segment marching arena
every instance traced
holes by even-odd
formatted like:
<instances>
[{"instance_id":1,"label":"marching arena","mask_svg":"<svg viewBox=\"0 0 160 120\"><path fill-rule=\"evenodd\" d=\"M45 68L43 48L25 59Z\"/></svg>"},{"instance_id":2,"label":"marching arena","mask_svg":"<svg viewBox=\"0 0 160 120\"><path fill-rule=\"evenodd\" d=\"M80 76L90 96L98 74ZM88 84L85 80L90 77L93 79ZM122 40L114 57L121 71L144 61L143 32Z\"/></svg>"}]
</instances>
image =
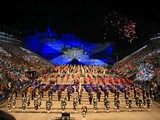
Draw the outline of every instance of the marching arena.
<instances>
[{"instance_id":1,"label":"marching arena","mask_svg":"<svg viewBox=\"0 0 160 120\"><path fill-rule=\"evenodd\" d=\"M160 100L159 93L159 56L160 58L159 49L160 45L159 40L150 42L146 47L114 64L112 67L93 65L67 64L65 65L55 65L34 53L20 46L14 45L11 43L1 42L0 52L1 56L1 104L0 108L1 110L14 116L16 120L59 120L63 119L68 120L117 120L115 119L126 120L130 119L135 120L139 119L142 120L159 120L159 114L160 110L159 101ZM145 74L149 75L144 81L139 78ZM139 79L133 79L131 76L136 73L137 73Z\"/></svg>"}]
</instances>

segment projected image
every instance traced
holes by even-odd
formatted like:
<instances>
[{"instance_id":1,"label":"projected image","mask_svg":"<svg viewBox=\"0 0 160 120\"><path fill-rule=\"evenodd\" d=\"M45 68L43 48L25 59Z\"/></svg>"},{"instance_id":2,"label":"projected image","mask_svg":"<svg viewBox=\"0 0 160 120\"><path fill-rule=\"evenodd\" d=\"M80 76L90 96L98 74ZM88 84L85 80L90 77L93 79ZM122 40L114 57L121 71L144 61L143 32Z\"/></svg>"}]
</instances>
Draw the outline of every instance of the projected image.
<instances>
[{"instance_id":1,"label":"projected image","mask_svg":"<svg viewBox=\"0 0 160 120\"><path fill-rule=\"evenodd\" d=\"M31 36L26 37L25 44L24 46L29 49L49 60L56 65L67 64L71 64L74 59L80 63L88 65L98 65L103 66L108 64L108 62L114 64L115 61L113 57L112 58L112 53L114 45L110 43L107 43L107 42L103 44L101 43L94 43L83 41L73 34L68 34L62 33L60 37L58 38L57 34L54 30L52 33L51 29L48 28L46 32L38 32Z\"/></svg>"}]
</instances>

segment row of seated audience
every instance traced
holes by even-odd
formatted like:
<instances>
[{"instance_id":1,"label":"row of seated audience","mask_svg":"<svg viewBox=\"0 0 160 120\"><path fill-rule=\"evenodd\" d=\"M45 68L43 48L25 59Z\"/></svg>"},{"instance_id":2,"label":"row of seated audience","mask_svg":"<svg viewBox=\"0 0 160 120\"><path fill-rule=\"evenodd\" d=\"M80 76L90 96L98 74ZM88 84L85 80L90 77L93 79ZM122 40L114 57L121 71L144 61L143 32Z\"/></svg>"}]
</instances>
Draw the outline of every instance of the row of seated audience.
<instances>
[{"instance_id":1,"label":"row of seated audience","mask_svg":"<svg viewBox=\"0 0 160 120\"><path fill-rule=\"evenodd\" d=\"M38 73L41 73L42 69L39 68L47 68L51 66L52 64L44 59L40 57L34 53L31 52L19 46L14 45L9 43L0 42L0 90L5 92L6 93L7 93L12 90L11 89L20 84L22 84L28 81L29 79L26 77L25 72L31 68L35 69Z\"/></svg>"},{"instance_id":2,"label":"row of seated audience","mask_svg":"<svg viewBox=\"0 0 160 120\"><path fill-rule=\"evenodd\" d=\"M112 69L117 75L122 76L128 77L139 72L143 69L147 69L147 71L153 71L150 73L154 73L154 76L151 77L154 77L159 75L158 70L159 72L159 67L160 51L159 53L160 49L159 50L160 46L160 43L158 42L154 42L141 49L140 51L136 52L128 57L125 58L115 64L112 68ZM148 72L147 73L148 75Z\"/></svg>"}]
</instances>

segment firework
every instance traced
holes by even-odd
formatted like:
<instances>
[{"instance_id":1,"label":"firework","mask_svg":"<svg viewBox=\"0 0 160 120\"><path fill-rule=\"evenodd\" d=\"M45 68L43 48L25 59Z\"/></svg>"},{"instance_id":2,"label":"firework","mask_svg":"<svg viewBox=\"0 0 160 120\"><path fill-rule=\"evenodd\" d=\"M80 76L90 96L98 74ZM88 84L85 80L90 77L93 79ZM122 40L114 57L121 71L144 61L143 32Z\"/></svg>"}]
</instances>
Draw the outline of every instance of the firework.
<instances>
[{"instance_id":1,"label":"firework","mask_svg":"<svg viewBox=\"0 0 160 120\"><path fill-rule=\"evenodd\" d=\"M105 37L103 37L107 39L107 36L108 34L117 35L117 39L122 40L128 40L131 44L133 40L137 38L135 35L136 35L136 24L133 20L129 20L129 19L121 15L116 12L112 12L108 14L105 18L104 24L103 24L105 28L105 34L104 32Z\"/></svg>"}]
</instances>

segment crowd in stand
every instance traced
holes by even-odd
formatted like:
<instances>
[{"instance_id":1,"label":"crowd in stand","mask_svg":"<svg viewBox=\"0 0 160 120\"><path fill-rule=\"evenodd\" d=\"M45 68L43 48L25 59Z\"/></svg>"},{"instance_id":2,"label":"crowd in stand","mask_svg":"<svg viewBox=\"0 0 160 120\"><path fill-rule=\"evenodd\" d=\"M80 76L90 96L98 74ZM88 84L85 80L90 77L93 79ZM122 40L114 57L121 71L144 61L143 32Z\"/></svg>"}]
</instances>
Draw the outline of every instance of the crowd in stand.
<instances>
[{"instance_id":1,"label":"crowd in stand","mask_svg":"<svg viewBox=\"0 0 160 120\"><path fill-rule=\"evenodd\" d=\"M147 45L142 49L137 52L134 53L118 62L112 67L112 69L117 75L125 77L129 77L134 74L138 72L142 69L146 67L150 69L151 68L154 73L155 76L158 76L160 73L158 72L160 68L159 62L160 58L160 43L158 42L152 42L151 44Z\"/></svg>"},{"instance_id":2,"label":"crowd in stand","mask_svg":"<svg viewBox=\"0 0 160 120\"><path fill-rule=\"evenodd\" d=\"M26 77L25 71L30 69L33 68L38 72L36 73L41 73L42 69L40 68L46 68L52 64L48 62L37 55L20 47L21 46L15 46L11 44L2 42L0 42L0 84L0 90L6 93L11 92L14 87L18 85L19 86L24 83L28 81L29 80L28 77Z\"/></svg>"}]
</instances>

